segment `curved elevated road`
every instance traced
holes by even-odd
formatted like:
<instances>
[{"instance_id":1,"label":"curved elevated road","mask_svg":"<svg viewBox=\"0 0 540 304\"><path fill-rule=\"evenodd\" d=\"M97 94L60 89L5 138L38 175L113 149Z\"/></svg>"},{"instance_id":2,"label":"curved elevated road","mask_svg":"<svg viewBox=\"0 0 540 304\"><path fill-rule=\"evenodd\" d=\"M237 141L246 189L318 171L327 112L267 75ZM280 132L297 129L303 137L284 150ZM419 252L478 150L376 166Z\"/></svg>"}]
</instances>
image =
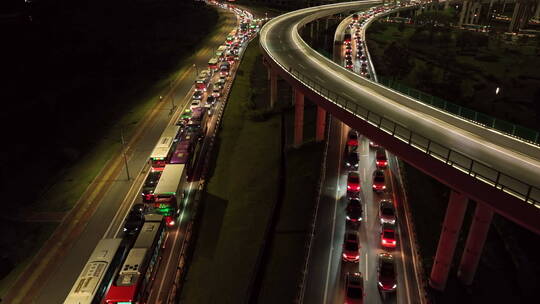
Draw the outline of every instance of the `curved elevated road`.
<instances>
[{"instance_id":1,"label":"curved elevated road","mask_svg":"<svg viewBox=\"0 0 540 304\"><path fill-rule=\"evenodd\" d=\"M357 1L308 8L284 14L268 22L261 31L261 44L266 63L282 77L297 88L311 100L328 110L333 115L380 143L395 154L454 189L465 193L468 197L490 204L496 211L533 231L540 233L540 147L516 139L436 109L356 75L319 54L307 45L300 37L298 29L309 22L322 17L342 12L357 10L363 6L376 4L381 1Z\"/></svg>"}]
</instances>

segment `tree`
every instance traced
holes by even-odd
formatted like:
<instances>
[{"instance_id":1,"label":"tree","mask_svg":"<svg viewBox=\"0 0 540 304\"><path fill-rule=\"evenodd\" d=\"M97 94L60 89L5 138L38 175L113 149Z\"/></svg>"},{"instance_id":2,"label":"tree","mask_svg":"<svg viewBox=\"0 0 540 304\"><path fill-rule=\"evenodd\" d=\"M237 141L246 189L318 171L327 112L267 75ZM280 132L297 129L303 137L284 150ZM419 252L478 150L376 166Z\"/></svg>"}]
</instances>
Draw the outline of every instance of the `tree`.
<instances>
[{"instance_id":1,"label":"tree","mask_svg":"<svg viewBox=\"0 0 540 304\"><path fill-rule=\"evenodd\" d=\"M402 78L408 74L413 68L414 64L411 59L410 53L403 45L399 44L394 41L390 45L385 48L383 55L384 64L388 72L393 79L398 78Z\"/></svg>"}]
</instances>

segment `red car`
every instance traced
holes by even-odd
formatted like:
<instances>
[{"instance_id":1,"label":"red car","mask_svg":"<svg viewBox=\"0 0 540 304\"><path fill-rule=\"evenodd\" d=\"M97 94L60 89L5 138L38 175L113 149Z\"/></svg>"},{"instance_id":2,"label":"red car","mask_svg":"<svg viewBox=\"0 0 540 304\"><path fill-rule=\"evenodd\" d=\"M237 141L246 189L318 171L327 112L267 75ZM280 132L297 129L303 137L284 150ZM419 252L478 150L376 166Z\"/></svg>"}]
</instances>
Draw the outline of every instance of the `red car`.
<instances>
[{"instance_id":1,"label":"red car","mask_svg":"<svg viewBox=\"0 0 540 304\"><path fill-rule=\"evenodd\" d=\"M396 275L396 271L394 259L392 255L388 253L380 253L378 263L378 287L381 292L395 292L397 285Z\"/></svg>"},{"instance_id":2,"label":"red car","mask_svg":"<svg viewBox=\"0 0 540 304\"><path fill-rule=\"evenodd\" d=\"M395 248L397 243L396 238L396 231L395 226L390 224L385 223L381 225L381 245L386 248Z\"/></svg>"},{"instance_id":3,"label":"red car","mask_svg":"<svg viewBox=\"0 0 540 304\"><path fill-rule=\"evenodd\" d=\"M353 192L358 193L360 190L360 181L359 174L356 172L350 172L348 173L347 184L347 192Z\"/></svg>"},{"instance_id":4,"label":"red car","mask_svg":"<svg viewBox=\"0 0 540 304\"><path fill-rule=\"evenodd\" d=\"M358 236L356 232L346 232L343 245L343 252L342 257L344 261L349 262L355 262L355 263L359 262L359 247L360 249Z\"/></svg>"},{"instance_id":5,"label":"red car","mask_svg":"<svg viewBox=\"0 0 540 304\"><path fill-rule=\"evenodd\" d=\"M351 129L348 134L347 141L347 143L345 143L349 146L356 147L358 147L358 132L355 130Z\"/></svg>"},{"instance_id":6,"label":"red car","mask_svg":"<svg viewBox=\"0 0 540 304\"><path fill-rule=\"evenodd\" d=\"M388 164L386 153L384 149L385 148L378 148L376 152L376 164L377 168L382 169L386 168Z\"/></svg>"},{"instance_id":7,"label":"red car","mask_svg":"<svg viewBox=\"0 0 540 304\"><path fill-rule=\"evenodd\" d=\"M363 304L364 289L363 282L363 278L361 273L347 273L345 280L345 299L344 304Z\"/></svg>"},{"instance_id":8,"label":"red car","mask_svg":"<svg viewBox=\"0 0 540 304\"><path fill-rule=\"evenodd\" d=\"M372 187L373 191L380 193L386 190L385 176L384 171L380 170L376 170L373 174L373 183Z\"/></svg>"}]
</instances>

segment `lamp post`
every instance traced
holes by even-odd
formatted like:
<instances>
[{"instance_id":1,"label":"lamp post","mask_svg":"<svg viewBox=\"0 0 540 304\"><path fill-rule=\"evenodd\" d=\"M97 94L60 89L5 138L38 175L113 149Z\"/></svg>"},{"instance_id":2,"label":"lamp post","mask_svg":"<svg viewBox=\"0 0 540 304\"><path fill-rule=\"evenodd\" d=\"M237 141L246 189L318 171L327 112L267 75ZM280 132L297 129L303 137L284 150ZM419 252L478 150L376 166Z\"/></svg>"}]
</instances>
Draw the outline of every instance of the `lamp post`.
<instances>
[{"instance_id":1,"label":"lamp post","mask_svg":"<svg viewBox=\"0 0 540 304\"><path fill-rule=\"evenodd\" d=\"M122 151L125 165L127 177L128 182L130 179L130 175L129 171L127 158L125 144L123 133L123 129L121 127L120 132L121 137Z\"/></svg>"}]
</instances>

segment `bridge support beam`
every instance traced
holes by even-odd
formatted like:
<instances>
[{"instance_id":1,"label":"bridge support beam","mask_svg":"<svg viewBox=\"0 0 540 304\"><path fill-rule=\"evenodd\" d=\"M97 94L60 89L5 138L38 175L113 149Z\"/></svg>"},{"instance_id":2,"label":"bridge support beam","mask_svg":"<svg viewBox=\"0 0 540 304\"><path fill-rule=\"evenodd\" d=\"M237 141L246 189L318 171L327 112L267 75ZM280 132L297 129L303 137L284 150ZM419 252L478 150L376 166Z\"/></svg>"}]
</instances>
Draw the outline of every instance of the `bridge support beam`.
<instances>
[{"instance_id":1,"label":"bridge support beam","mask_svg":"<svg viewBox=\"0 0 540 304\"><path fill-rule=\"evenodd\" d=\"M326 115L326 110L319 106L317 106L316 130L316 141L319 142L324 140L325 138Z\"/></svg>"},{"instance_id":2,"label":"bridge support beam","mask_svg":"<svg viewBox=\"0 0 540 304\"><path fill-rule=\"evenodd\" d=\"M450 196L448 205L437 249L436 255L432 269L429 281L430 286L437 290L441 291L445 289L446 284L453 257L456 244L459 234L468 202L468 198L462 194L452 190Z\"/></svg>"},{"instance_id":3,"label":"bridge support beam","mask_svg":"<svg viewBox=\"0 0 540 304\"><path fill-rule=\"evenodd\" d=\"M268 75L270 83L270 108L274 108L275 105L277 101L277 80L278 78L277 71L271 68L269 68Z\"/></svg>"},{"instance_id":4,"label":"bridge support beam","mask_svg":"<svg viewBox=\"0 0 540 304\"><path fill-rule=\"evenodd\" d=\"M304 94L299 91L298 89L294 89L295 103L295 110L294 133L294 147L297 148L301 146L303 141L303 131L304 109Z\"/></svg>"},{"instance_id":5,"label":"bridge support beam","mask_svg":"<svg viewBox=\"0 0 540 304\"><path fill-rule=\"evenodd\" d=\"M474 217L472 221L465 247L458 270L458 278L466 285L471 285L479 262L480 258L489 230L493 215L493 208L481 202L477 202Z\"/></svg>"}]
</instances>

